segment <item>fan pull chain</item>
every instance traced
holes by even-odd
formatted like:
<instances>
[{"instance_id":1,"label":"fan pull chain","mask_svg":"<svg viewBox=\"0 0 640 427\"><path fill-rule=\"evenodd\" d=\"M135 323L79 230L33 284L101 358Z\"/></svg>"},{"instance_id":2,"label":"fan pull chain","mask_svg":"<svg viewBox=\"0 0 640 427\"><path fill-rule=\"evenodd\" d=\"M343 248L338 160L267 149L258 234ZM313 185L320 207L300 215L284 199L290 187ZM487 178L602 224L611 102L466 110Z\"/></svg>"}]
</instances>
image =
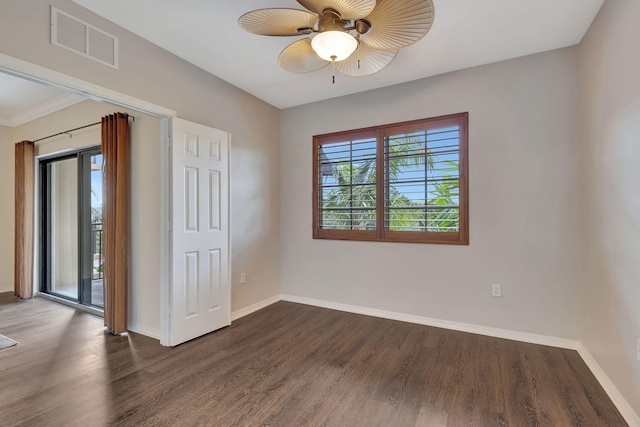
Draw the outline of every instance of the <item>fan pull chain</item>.
<instances>
[{"instance_id":1,"label":"fan pull chain","mask_svg":"<svg viewBox=\"0 0 640 427\"><path fill-rule=\"evenodd\" d=\"M332 62L332 84L335 84L335 59L338 57L334 56L331 56Z\"/></svg>"},{"instance_id":2,"label":"fan pull chain","mask_svg":"<svg viewBox=\"0 0 640 427\"><path fill-rule=\"evenodd\" d=\"M359 71L360 67L360 60L357 60L357 68Z\"/></svg>"}]
</instances>

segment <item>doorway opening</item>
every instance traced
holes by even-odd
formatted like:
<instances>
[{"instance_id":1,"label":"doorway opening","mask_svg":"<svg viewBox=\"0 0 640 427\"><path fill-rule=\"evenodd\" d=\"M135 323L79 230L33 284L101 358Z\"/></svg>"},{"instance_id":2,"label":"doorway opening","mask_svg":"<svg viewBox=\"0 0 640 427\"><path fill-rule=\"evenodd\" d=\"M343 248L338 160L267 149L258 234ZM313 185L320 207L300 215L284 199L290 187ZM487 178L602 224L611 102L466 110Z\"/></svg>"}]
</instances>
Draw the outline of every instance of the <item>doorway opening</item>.
<instances>
[{"instance_id":1,"label":"doorway opening","mask_svg":"<svg viewBox=\"0 0 640 427\"><path fill-rule=\"evenodd\" d=\"M171 226L171 175L170 142L172 131L172 119L176 117L176 112L156 104L92 83L7 55L0 53L0 72L29 81L56 88L100 102L125 109L126 112L137 112L159 120L159 134L143 139L151 144L158 143L158 156L151 161L156 165L149 171L136 175L140 169L134 170L134 175L146 185L158 185L159 203L153 205L145 204L159 217L151 223L147 220L148 228L153 228L159 241L155 246L160 258L158 280L142 292L137 291L129 301L136 316L129 324L128 330L159 339L162 345L169 345L169 337L171 298L171 274L169 265L172 261L170 226ZM35 250L34 291L40 290L42 269L40 268L42 253L41 227L36 226L34 242ZM89 306L85 306L63 298L56 298L44 292L36 292L36 295L51 299L55 298L79 309L85 311L101 313ZM134 211L134 223L145 222L140 214ZM160 317L159 328L155 327L157 314L153 307L159 307ZM41 204L41 196L38 192L35 205ZM100 115L109 114L114 110L100 111ZM47 154L42 155L36 164L46 159ZM156 171L160 175L154 179L150 178ZM148 296L158 299L151 302L147 300ZM160 283L160 292L158 292L156 283ZM141 275L151 270L147 269L143 272L139 270ZM143 322L142 317L153 320ZM141 151L145 158L150 158L147 154ZM134 268L139 268L139 264L133 263ZM35 215L41 212L39 206ZM39 175L40 171L39 165L36 170ZM146 229L144 236L150 235ZM42 182L38 175L37 183ZM145 283L137 280L136 284Z\"/></svg>"},{"instance_id":2,"label":"doorway opening","mask_svg":"<svg viewBox=\"0 0 640 427\"><path fill-rule=\"evenodd\" d=\"M41 258L40 291L47 294L99 310L104 309L102 217L102 156L99 146L40 160L41 193L40 214Z\"/></svg>"}]
</instances>

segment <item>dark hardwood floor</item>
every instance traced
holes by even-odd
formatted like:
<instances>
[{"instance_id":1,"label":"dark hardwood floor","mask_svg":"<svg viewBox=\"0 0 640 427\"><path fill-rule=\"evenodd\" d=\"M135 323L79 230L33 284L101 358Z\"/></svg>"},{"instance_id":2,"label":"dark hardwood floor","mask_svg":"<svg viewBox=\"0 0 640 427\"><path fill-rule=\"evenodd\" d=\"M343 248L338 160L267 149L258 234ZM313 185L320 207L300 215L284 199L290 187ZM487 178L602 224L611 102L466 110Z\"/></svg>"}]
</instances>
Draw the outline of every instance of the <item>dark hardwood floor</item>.
<instances>
[{"instance_id":1,"label":"dark hardwood floor","mask_svg":"<svg viewBox=\"0 0 640 427\"><path fill-rule=\"evenodd\" d=\"M102 319L39 299L18 302L9 294L0 294L0 332L20 342L18 346L0 351L0 426L90 426L111 425L134 426L395 426L626 426L621 416L576 352L329 310L282 301L234 322L232 326L171 349L160 346L158 341L132 333L121 338L104 334Z\"/></svg>"}]
</instances>

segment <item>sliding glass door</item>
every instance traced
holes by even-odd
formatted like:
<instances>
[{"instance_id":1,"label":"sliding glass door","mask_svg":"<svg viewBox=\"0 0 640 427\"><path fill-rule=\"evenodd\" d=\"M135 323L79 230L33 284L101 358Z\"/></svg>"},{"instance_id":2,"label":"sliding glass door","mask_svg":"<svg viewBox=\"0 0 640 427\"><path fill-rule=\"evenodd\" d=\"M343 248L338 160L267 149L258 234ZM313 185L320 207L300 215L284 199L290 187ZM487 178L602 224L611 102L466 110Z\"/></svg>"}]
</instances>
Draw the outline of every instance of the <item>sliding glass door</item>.
<instances>
[{"instance_id":1,"label":"sliding glass door","mask_svg":"<svg viewBox=\"0 0 640 427\"><path fill-rule=\"evenodd\" d=\"M41 232L42 253L41 284L41 291L59 297L83 304L100 308L104 307L104 296L102 276L102 156L99 149L81 151L41 162L42 191L41 210L42 227Z\"/></svg>"}]
</instances>

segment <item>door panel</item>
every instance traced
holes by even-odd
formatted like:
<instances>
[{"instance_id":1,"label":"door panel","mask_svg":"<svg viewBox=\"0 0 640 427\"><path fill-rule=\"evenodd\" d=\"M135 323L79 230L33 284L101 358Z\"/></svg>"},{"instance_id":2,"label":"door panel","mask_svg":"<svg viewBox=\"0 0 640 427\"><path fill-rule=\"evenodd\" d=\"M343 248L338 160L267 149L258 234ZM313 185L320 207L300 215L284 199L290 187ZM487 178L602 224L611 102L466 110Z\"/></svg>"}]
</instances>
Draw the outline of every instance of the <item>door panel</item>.
<instances>
[{"instance_id":1,"label":"door panel","mask_svg":"<svg viewBox=\"0 0 640 427\"><path fill-rule=\"evenodd\" d=\"M85 305L103 308L102 255L102 156L98 147L46 159L41 161L41 234L42 238L41 253L41 291Z\"/></svg>"},{"instance_id":2,"label":"door panel","mask_svg":"<svg viewBox=\"0 0 640 427\"><path fill-rule=\"evenodd\" d=\"M170 330L169 345L173 346L229 325L231 307L230 292L229 143L229 136L226 132L178 119L173 119L172 180L172 272Z\"/></svg>"},{"instance_id":3,"label":"door panel","mask_svg":"<svg viewBox=\"0 0 640 427\"><path fill-rule=\"evenodd\" d=\"M48 163L50 201L49 216L50 243L49 252L49 292L74 300L78 300L78 212L78 162L77 157Z\"/></svg>"}]
</instances>

